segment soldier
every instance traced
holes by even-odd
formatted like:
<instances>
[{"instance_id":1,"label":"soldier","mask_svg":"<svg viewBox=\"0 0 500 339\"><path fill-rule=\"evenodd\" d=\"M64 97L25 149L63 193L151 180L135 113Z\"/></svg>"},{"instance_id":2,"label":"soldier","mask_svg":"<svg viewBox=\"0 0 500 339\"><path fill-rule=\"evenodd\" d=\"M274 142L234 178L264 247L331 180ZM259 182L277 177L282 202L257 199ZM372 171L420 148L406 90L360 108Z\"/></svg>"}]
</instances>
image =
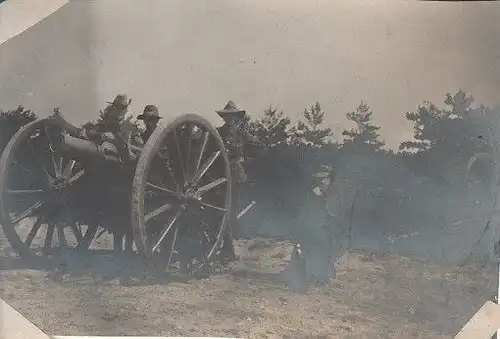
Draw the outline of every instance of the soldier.
<instances>
[{"instance_id":1,"label":"soldier","mask_svg":"<svg viewBox=\"0 0 500 339\"><path fill-rule=\"evenodd\" d=\"M240 127L246 115L246 112L237 108L233 101L229 101L223 109L215 112L226 122L218 130L226 144L227 149L230 162L232 179L233 192L233 197L238 197L237 189L239 185L247 181L247 176L243 166L245 146L251 144L258 145L257 139L250 135L247 130ZM232 241L232 229L237 227L237 214L235 210L230 217L230 226L224 238L224 243L223 254L225 260L232 261L236 259ZM236 199L234 199L233 205L238 206Z\"/></svg>"},{"instance_id":2,"label":"soldier","mask_svg":"<svg viewBox=\"0 0 500 339\"><path fill-rule=\"evenodd\" d=\"M242 128L242 124L246 115L246 111L242 110L239 110L233 101L228 101L224 109L216 112L225 122L218 130L226 144L231 163L233 178L237 184L243 183L247 181L247 177L243 165L245 151L249 150L247 146L253 146L256 148L263 148L262 144L244 128Z\"/></svg>"},{"instance_id":3,"label":"soldier","mask_svg":"<svg viewBox=\"0 0 500 339\"><path fill-rule=\"evenodd\" d=\"M126 138L122 128L122 124L128 111L128 107L132 100L128 98L126 94L118 94L112 102L105 102L110 105L105 109L100 118L99 124L93 128L89 129L83 128L79 134L86 139L93 139L100 143L104 143L105 142L110 143L117 148L121 158L124 160L127 158L128 152L126 149Z\"/></svg>"},{"instance_id":4,"label":"soldier","mask_svg":"<svg viewBox=\"0 0 500 339\"><path fill-rule=\"evenodd\" d=\"M112 102L105 102L110 105L101 113L100 120L97 126L89 128L84 128L80 131L80 135L85 138L94 138L99 137L103 134L108 132L117 135L119 135L121 131L121 125L127 112L128 112L128 107L131 102L131 99L128 99L126 95L122 94L118 94Z\"/></svg>"},{"instance_id":5,"label":"soldier","mask_svg":"<svg viewBox=\"0 0 500 339\"><path fill-rule=\"evenodd\" d=\"M144 143L145 144L149 138L156 128L160 119L159 112L156 106L152 105L146 105L142 114L137 117L138 120L142 120L145 125L145 132L141 133L141 137Z\"/></svg>"},{"instance_id":6,"label":"soldier","mask_svg":"<svg viewBox=\"0 0 500 339\"><path fill-rule=\"evenodd\" d=\"M311 260L311 268L308 272L308 278L314 280L311 282L323 284L328 282L330 278L334 278L336 274L335 265L335 261L345 253L348 237L347 230L335 214L330 210L329 201L331 191L336 175L336 168L322 165L319 172L313 173L313 181L311 205L307 206L308 212L314 214L316 218L323 223L320 228L313 246L311 254L315 257L315 260Z\"/></svg>"}]
</instances>

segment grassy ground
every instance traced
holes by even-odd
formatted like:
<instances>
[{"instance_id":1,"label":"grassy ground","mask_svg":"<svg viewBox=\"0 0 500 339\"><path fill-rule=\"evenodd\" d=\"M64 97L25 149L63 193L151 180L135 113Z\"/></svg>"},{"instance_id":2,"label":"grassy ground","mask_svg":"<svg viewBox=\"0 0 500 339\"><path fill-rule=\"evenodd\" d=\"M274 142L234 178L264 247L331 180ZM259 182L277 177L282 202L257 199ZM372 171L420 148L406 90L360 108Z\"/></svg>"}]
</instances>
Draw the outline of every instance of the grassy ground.
<instances>
[{"instance_id":1,"label":"grassy ground","mask_svg":"<svg viewBox=\"0 0 500 339\"><path fill-rule=\"evenodd\" d=\"M128 258L126 262L107 257L92 258L85 263L65 270L24 269L19 259L3 254L1 260L2 298L49 334L66 335L113 335L226 336L252 338L279 337L380 338L452 338L492 293L492 273L484 266L470 264L457 273L457 267L427 261L412 257L374 255L367 253L347 253L336 264L338 276L325 286L312 286L307 293L293 293L286 284L281 273L285 268L291 252L291 244L263 239L238 241L237 250L241 259L227 271L204 280L183 282L164 282L149 276L134 259ZM8 247L4 239L0 239L0 244L4 250Z\"/></svg>"}]
</instances>

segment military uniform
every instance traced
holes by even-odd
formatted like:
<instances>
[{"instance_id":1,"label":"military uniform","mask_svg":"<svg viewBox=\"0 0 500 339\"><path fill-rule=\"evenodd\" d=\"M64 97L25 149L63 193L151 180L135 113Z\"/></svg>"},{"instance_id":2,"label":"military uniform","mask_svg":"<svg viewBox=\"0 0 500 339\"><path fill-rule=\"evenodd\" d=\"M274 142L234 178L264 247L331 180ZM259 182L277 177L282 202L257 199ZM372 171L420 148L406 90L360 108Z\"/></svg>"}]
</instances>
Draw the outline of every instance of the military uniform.
<instances>
[{"instance_id":1,"label":"military uniform","mask_svg":"<svg viewBox=\"0 0 500 339\"><path fill-rule=\"evenodd\" d=\"M225 143L229 158L232 178L233 194L233 206L235 207L239 205L237 200L238 194L237 192L239 184L245 183L248 179L243 164L244 160L245 146L249 143L257 144L257 139L250 135L247 130L240 128L239 123L246 115L245 110L239 110L233 102L229 101L226 105L223 110L216 111L226 123L218 129L219 132ZM238 222L235 208L233 208L230 218L230 226L224 239L226 259L235 260L235 255L232 240L232 229L236 227Z\"/></svg>"},{"instance_id":2,"label":"military uniform","mask_svg":"<svg viewBox=\"0 0 500 339\"><path fill-rule=\"evenodd\" d=\"M224 124L220 129L219 127L219 132L225 143L226 148L230 162L232 176L236 183L242 183L247 181L247 177L243 166L244 158L244 150L245 136L243 131L236 131L234 126L228 124Z\"/></svg>"},{"instance_id":3,"label":"military uniform","mask_svg":"<svg viewBox=\"0 0 500 339\"><path fill-rule=\"evenodd\" d=\"M105 149L110 146L110 148L115 147L118 151L120 157L124 162L128 157L128 153L126 147L126 137L123 127L123 119L127 112L128 107L131 102L125 94L120 94L111 102L105 102L111 105L107 107L102 118L101 124L91 129L82 129L80 132L80 136L88 139L99 139L95 141L100 143Z\"/></svg>"},{"instance_id":4,"label":"military uniform","mask_svg":"<svg viewBox=\"0 0 500 339\"><path fill-rule=\"evenodd\" d=\"M248 132L248 130L239 126L239 121L245 116L246 112L237 109L235 105L232 101L229 101L225 108L221 111L216 111L223 119L230 115L234 116L233 121L227 121L218 130L225 143L231 165L232 176L235 184L240 184L246 182L248 178L247 177L243 164L245 160L245 154L248 146L251 145L259 147L263 147L256 138Z\"/></svg>"},{"instance_id":5,"label":"military uniform","mask_svg":"<svg viewBox=\"0 0 500 339\"><path fill-rule=\"evenodd\" d=\"M161 118L159 115L159 112L156 106L152 105L146 105L142 114L137 117L138 120L143 120L145 123L146 127L145 131L141 133L141 137L143 141L144 145L153 133L155 129L158 122ZM152 124L150 126L148 122Z\"/></svg>"},{"instance_id":6,"label":"military uniform","mask_svg":"<svg viewBox=\"0 0 500 339\"><path fill-rule=\"evenodd\" d=\"M142 132L141 131L140 136L142 140L143 144L147 144L146 143L150 137L152 135L153 131L146 130Z\"/></svg>"}]
</instances>

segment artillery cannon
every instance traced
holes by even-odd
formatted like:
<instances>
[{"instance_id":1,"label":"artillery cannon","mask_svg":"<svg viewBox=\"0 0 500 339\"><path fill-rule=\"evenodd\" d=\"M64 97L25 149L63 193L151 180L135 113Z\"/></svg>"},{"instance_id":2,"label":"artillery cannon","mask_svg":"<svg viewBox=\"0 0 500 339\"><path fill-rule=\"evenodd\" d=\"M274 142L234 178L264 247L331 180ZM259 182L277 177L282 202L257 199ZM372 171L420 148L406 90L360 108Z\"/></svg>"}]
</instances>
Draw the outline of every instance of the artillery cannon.
<instances>
[{"instance_id":1,"label":"artillery cannon","mask_svg":"<svg viewBox=\"0 0 500 339\"><path fill-rule=\"evenodd\" d=\"M185 114L165 124L160 124L144 146L140 147L125 143L124 152L109 144L100 144L76 133L78 129L57 116L37 120L24 126L11 138L0 159L0 222L8 240L15 251L28 260L47 260L62 250L87 251L100 232L104 230L114 234L114 250L123 250L123 236L128 237L128 247L132 247L132 238L136 250L156 265L161 265L170 272L192 275L211 265L220 252L233 208L230 166L223 140L217 130L206 119L194 114Z\"/></svg>"}]
</instances>

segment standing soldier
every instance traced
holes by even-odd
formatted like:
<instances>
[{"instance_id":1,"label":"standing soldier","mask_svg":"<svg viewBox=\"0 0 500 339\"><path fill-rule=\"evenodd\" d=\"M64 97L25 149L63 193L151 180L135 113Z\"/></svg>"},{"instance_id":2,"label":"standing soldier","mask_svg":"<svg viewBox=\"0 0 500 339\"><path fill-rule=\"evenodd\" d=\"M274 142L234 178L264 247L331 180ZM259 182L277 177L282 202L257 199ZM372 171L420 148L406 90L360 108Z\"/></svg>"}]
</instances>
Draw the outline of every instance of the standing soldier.
<instances>
[{"instance_id":1,"label":"standing soldier","mask_svg":"<svg viewBox=\"0 0 500 339\"><path fill-rule=\"evenodd\" d=\"M215 112L226 122L218 130L226 145L231 168L233 196L233 206L238 207L238 191L239 185L247 181L247 176L243 167L244 157L244 149L247 144L258 144L255 138L248 133L248 131L240 127L246 115L246 111L238 109L233 101L229 101L222 110ZM223 255L225 260L232 261L236 259L233 246L232 237L232 229L237 227L237 214L234 207L231 213L229 227L224 239Z\"/></svg>"},{"instance_id":2,"label":"standing soldier","mask_svg":"<svg viewBox=\"0 0 500 339\"><path fill-rule=\"evenodd\" d=\"M247 181L247 177L243 165L245 158L245 153L248 153L257 149L263 149L264 147L255 137L250 134L246 128L242 127L246 115L246 111L238 109L233 101L228 101L224 109L216 112L226 122L218 130L226 144L231 163L233 176L237 184L243 183Z\"/></svg>"},{"instance_id":3,"label":"standing soldier","mask_svg":"<svg viewBox=\"0 0 500 339\"><path fill-rule=\"evenodd\" d=\"M146 105L142 114L137 117L138 120L142 120L145 125L145 132L141 133L141 137L144 143L145 144L149 138L156 128L160 119L159 112L155 105Z\"/></svg>"}]
</instances>

